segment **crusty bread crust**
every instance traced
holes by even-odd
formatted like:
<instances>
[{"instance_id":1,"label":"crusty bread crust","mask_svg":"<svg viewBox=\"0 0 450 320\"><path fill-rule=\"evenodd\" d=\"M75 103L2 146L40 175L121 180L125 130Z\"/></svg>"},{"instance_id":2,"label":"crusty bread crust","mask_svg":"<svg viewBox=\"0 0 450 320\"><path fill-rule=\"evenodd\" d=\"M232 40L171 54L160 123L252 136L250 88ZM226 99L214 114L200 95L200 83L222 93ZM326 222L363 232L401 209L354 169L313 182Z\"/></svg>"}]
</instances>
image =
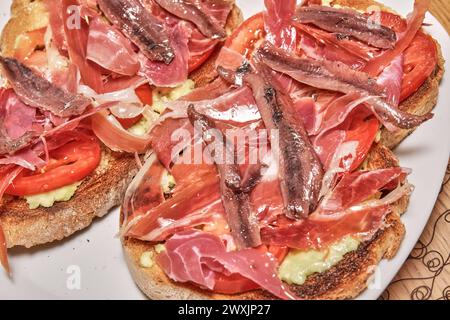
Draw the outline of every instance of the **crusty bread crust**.
<instances>
[{"instance_id":1,"label":"crusty bread crust","mask_svg":"<svg viewBox=\"0 0 450 320\"><path fill-rule=\"evenodd\" d=\"M15 197L5 196L0 211L0 223L5 234L7 244L9 248L16 246L30 247L63 239L89 226L95 217L103 217L112 208L120 204L127 187L138 170L134 156L112 152L104 148L101 164L95 172L83 180L81 184L71 200L64 202L58 202L49 208L40 207L31 211L25 200Z\"/></svg>"},{"instance_id":2,"label":"crusty bread crust","mask_svg":"<svg viewBox=\"0 0 450 320\"><path fill-rule=\"evenodd\" d=\"M4 231L8 247L21 246L30 247L63 239L89 226L95 217L102 217L113 207L120 205L127 187L137 171L137 164L133 155L109 152L105 146L102 161L107 161L108 165L95 172L83 181L72 199L68 201L55 203L51 208L44 208L40 207L34 210L30 210L25 200L17 198L6 197L0 207L0 224ZM46 27L48 23L48 14L43 0L14 0L11 9L11 18L2 32L0 44L2 55L11 56L15 49L16 38L26 32ZM215 69L214 64L216 53L197 70L189 76L195 81L196 86L201 86L213 80ZM228 19L226 29L232 31L242 22L242 12L235 6Z\"/></svg>"},{"instance_id":3,"label":"crusty bread crust","mask_svg":"<svg viewBox=\"0 0 450 320\"><path fill-rule=\"evenodd\" d=\"M327 271L310 276L302 286L292 285L290 289L303 299L348 299L356 297L367 287L368 282L380 260L384 258L389 259L395 256L405 232L404 227L399 216L405 212L409 201L409 196L405 196L392 206L392 212L386 218L386 228L378 232L371 240L361 244L357 250L346 255L342 261ZM254 300L269 299L275 298L267 292L259 290L237 295L222 295L209 292L190 284L175 283L168 278L156 263L150 268L145 268L140 265L140 259L142 254L147 251L152 251L156 257L154 247L150 243L134 239L124 238L123 243L125 259L132 275L139 288L151 299L191 299L195 300L212 299L250 299ZM390 150L379 144L375 144L368 157L368 169L372 170L398 166L398 161Z\"/></svg>"}]
</instances>

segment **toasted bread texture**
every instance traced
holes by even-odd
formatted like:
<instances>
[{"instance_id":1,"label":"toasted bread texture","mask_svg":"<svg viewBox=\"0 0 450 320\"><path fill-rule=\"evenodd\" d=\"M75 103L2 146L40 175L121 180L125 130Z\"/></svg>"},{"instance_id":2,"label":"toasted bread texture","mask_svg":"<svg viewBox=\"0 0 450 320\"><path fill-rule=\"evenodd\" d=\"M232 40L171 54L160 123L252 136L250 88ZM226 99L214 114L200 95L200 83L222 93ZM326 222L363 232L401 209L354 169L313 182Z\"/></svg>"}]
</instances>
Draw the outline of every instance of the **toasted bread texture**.
<instances>
[{"instance_id":1,"label":"toasted bread texture","mask_svg":"<svg viewBox=\"0 0 450 320\"><path fill-rule=\"evenodd\" d=\"M100 165L91 175L84 179L72 198L68 201L55 203L52 207L48 208L41 207L31 210L24 199L5 196L0 211L0 224L4 231L8 247L20 246L29 247L62 239L89 226L95 217L102 217L113 207L119 205L128 185L138 170L134 156L112 152L105 147L102 152L102 159Z\"/></svg>"},{"instance_id":2,"label":"toasted bread texture","mask_svg":"<svg viewBox=\"0 0 450 320\"><path fill-rule=\"evenodd\" d=\"M384 258L389 259L395 256L405 232L400 216L405 212L409 201L409 196L405 196L392 206L392 211L386 218L386 228L377 232L372 239L361 244L356 251L348 253L341 262L325 272L311 275L302 286L292 285L291 290L303 299L348 299L356 297L365 289L380 260ZM157 254L153 245L147 242L129 238L123 240L124 253L128 266L135 281L139 288L151 299L252 299L256 300L265 299L275 299L272 295L267 292L259 290L237 295L221 295L202 290L193 285L174 282L168 278L156 263L150 268L141 267L140 258L144 252L153 252L154 257ZM398 161L391 151L381 144L375 144L367 159L367 169L371 170L399 166Z\"/></svg>"},{"instance_id":3,"label":"toasted bread texture","mask_svg":"<svg viewBox=\"0 0 450 320\"><path fill-rule=\"evenodd\" d=\"M70 201L56 203L50 208L40 207L31 211L25 200L15 197L5 197L0 207L0 224L4 231L8 247L21 246L30 247L63 239L89 226L95 217L102 217L112 208L120 204L127 187L139 168L133 155L111 152L104 146L102 157L102 165L92 174L84 180ZM48 23L48 14L43 0L14 0L11 9L11 18L2 32L0 46L2 56L12 56L15 50L17 37L26 32L46 27ZM215 69L214 63L218 50L202 66L191 74L190 78L194 80L198 88L214 79ZM242 13L235 5L227 21L226 29L230 32L236 28L242 21Z\"/></svg>"}]
</instances>

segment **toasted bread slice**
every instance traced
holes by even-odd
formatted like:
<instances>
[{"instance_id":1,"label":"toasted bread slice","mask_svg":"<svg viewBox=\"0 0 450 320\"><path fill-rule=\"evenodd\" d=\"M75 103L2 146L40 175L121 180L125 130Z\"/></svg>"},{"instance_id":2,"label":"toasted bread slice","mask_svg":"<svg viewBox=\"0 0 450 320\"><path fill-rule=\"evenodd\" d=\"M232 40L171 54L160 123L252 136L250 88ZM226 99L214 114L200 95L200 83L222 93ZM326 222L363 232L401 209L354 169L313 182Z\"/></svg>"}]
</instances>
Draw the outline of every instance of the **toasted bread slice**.
<instances>
[{"instance_id":1,"label":"toasted bread slice","mask_svg":"<svg viewBox=\"0 0 450 320\"><path fill-rule=\"evenodd\" d=\"M405 232L404 227L399 216L405 212L409 201L409 196L405 196L392 206L392 212L386 217L387 227L377 232L371 240L361 244L357 250L349 253L336 265L327 271L322 273L311 275L302 286L292 285L291 289L302 299L347 299L355 297L361 293L367 286L370 278L381 259L385 258L389 259L395 256ZM141 266L140 261L142 254L149 251L156 255L154 246L147 242L128 238L123 239L124 254L127 264L136 283L145 294L152 299L273 299L274 297L267 292L259 290L237 295L221 295L202 290L193 285L177 283L169 279L158 265L154 264L151 268L145 268ZM398 166L398 161L391 150L380 144L375 144L368 157L367 164L369 170L385 168Z\"/></svg>"},{"instance_id":2,"label":"toasted bread slice","mask_svg":"<svg viewBox=\"0 0 450 320\"><path fill-rule=\"evenodd\" d=\"M103 217L111 208L120 204L129 183L138 170L134 156L112 152L104 146L102 157L102 165L89 177L85 178L72 199L68 201L56 203L50 208L39 208L31 210L25 200L15 197L5 197L0 207L0 224L4 231L8 247L21 246L30 247L62 239L90 225L95 217ZM3 30L0 44L2 55L10 56L14 53L17 37L26 32L46 27L48 23L48 14L43 0L14 0L11 9L11 18ZM195 81L197 88L213 80L215 76L215 70L214 63L217 52L211 56L201 67L190 75L191 79ZM230 32L237 28L242 21L242 13L235 5L227 20L226 30Z\"/></svg>"},{"instance_id":3,"label":"toasted bread slice","mask_svg":"<svg viewBox=\"0 0 450 320\"><path fill-rule=\"evenodd\" d=\"M302 299L348 299L356 297L367 288L369 281L381 259L392 259L397 252L405 233L405 229L400 217L406 210L409 202L409 196L405 196L392 206L392 211L386 218L386 227L376 233L372 239L361 244L356 251L346 254L343 260L326 272L311 275L302 286L292 285L291 289ZM274 299L272 295L267 292L258 290L238 295L222 295L199 289L196 285L177 283L169 279L156 263L150 268L141 267L140 260L142 253L150 251L156 255L155 249L150 243L130 238L124 238L123 243L125 258L132 275L139 288L151 299ZM440 46L436 41L438 52L438 61L435 71L419 89L416 93L401 104L400 108L408 112L420 115L432 111L436 104L440 82L444 71L444 62ZM384 127L381 134L381 141L373 146L367 158L367 169L378 169L399 166L397 159L390 149L396 146L414 130L400 130L393 134L388 132ZM332 3L364 10L377 3L371 0L336 0ZM381 5L385 10L393 11Z\"/></svg>"},{"instance_id":4,"label":"toasted bread slice","mask_svg":"<svg viewBox=\"0 0 450 320\"><path fill-rule=\"evenodd\" d=\"M95 217L102 217L113 207L119 205L129 183L137 172L138 167L134 157L128 154L114 153L105 147L102 152L102 159L100 165L91 175L84 179L72 198L68 201L55 203L52 207L48 208L41 207L31 210L25 200L15 197L6 196L0 209L0 224L4 231L8 247L20 246L29 247L62 239L89 226Z\"/></svg>"}]
</instances>

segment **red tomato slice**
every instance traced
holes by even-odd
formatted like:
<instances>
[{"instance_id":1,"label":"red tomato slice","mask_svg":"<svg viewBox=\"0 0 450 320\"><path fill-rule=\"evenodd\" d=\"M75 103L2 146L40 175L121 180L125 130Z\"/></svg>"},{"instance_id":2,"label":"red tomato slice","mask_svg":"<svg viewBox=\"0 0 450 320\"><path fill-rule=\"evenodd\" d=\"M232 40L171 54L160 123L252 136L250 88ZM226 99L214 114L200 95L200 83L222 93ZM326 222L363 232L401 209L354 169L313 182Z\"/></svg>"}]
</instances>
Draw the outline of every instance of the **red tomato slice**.
<instances>
[{"instance_id":1,"label":"red tomato slice","mask_svg":"<svg viewBox=\"0 0 450 320\"><path fill-rule=\"evenodd\" d=\"M269 245L268 250L269 252L274 255L274 256L278 261L280 263L282 262L288 253L289 252L289 248L288 247L270 246Z\"/></svg>"},{"instance_id":2,"label":"red tomato slice","mask_svg":"<svg viewBox=\"0 0 450 320\"><path fill-rule=\"evenodd\" d=\"M346 141L358 141L358 147L356 151L356 155L350 167L349 172L356 170L360 166L367 156L370 150L378 132L379 128L379 121L373 116L364 119L355 115L355 116L349 128L346 132Z\"/></svg>"},{"instance_id":3,"label":"red tomato slice","mask_svg":"<svg viewBox=\"0 0 450 320\"><path fill-rule=\"evenodd\" d=\"M425 34L421 31L419 31L409 46L404 52L404 73L402 83L402 87L400 99L403 101L419 89L420 87L432 73L435 70L437 62L437 50L436 45L431 36Z\"/></svg>"},{"instance_id":4,"label":"red tomato slice","mask_svg":"<svg viewBox=\"0 0 450 320\"><path fill-rule=\"evenodd\" d=\"M217 46L213 46L212 48L201 55L192 56L189 58L188 65L188 72L190 73L194 71L200 67L213 53L215 50Z\"/></svg>"},{"instance_id":5,"label":"red tomato slice","mask_svg":"<svg viewBox=\"0 0 450 320\"><path fill-rule=\"evenodd\" d=\"M132 118L120 118L116 117L116 118L123 128L127 130L132 127L136 124L142 119L142 115L139 115L139 116Z\"/></svg>"},{"instance_id":6,"label":"red tomato slice","mask_svg":"<svg viewBox=\"0 0 450 320\"><path fill-rule=\"evenodd\" d=\"M214 292L224 294L237 294L241 293L246 292L260 288L260 286L248 279L244 277L239 274L233 274L228 276L220 273L216 273L215 282ZM257 248L263 253L267 251L273 254L280 264L286 256L289 250L287 247L283 247L271 246L267 248L264 246Z\"/></svg>"},{"instance_id":7,"label":"red tomato slice","mask_svg":"<svg viewBox=\"0 0 450 320\"><path fill-rule=\"evenodd\" d=\"M51 152L51 159L46 167L42 169L40 173L32 172L28 170L19 175L8 188L5 193L10 195L21 196L31 195L43 193L66 186L81 180L93 172L97 167L100 161L101 155L101 150L98 141L94 139L71 142Z\"/></svg>"},{"instance_id":8,"label":"red tomato slice","mask_svg":"<svg viewBox=\"0 0 450 320\"><path fill-rule=\"evenodd\" d=\"M234 274L227 276L220 273L216 273L215 282L214 292L222 294L237 294L254 290L258 289L259 285L248 279L244 277L239 274Z\"/></svg>"},{"instance_id":9,"label":"red tomato slice","mask_svg":"<svg viewBox=\"0 0 450 320\"><path fill-rule=\"evenodd\" d=\"M144 84L135 89L136 94L141 101L143 103L151 106L153 103L153 90L151 86L147 83L145 84Z\"/></svg>"},{"instance_id":10,"label":"red tomato slice","mask_svg":"<svg viewBox=\"0 0 450 320\"><path fill-rule=\"evenodd\" d=\"M423 33L423 31L419 30L408 47L404 52L404 74L402 83L401 102L414 93L424 82L428 78L435 68L437 61L437 51L435 43L431 37ZM387 12L382 12L380 17L381 19L381 24L394 30L395 32L400 33L406 31L407 27L407 23L405 19L395 14Z\"/></svg>"},{"instance_id":11,"label":"red tomato slice","mask_svg":"<svg viewBox=\"0 0 450 320\"><path fill-rule=\"evenodd\" d=\"M224 47L225 46L243 55L248 59L256 48L259 42L263 40L265 36L264 23L263 13L258 13L245 21L241 24L239 28L235 30L225 43Z\"/></svg>"}]
</instances>

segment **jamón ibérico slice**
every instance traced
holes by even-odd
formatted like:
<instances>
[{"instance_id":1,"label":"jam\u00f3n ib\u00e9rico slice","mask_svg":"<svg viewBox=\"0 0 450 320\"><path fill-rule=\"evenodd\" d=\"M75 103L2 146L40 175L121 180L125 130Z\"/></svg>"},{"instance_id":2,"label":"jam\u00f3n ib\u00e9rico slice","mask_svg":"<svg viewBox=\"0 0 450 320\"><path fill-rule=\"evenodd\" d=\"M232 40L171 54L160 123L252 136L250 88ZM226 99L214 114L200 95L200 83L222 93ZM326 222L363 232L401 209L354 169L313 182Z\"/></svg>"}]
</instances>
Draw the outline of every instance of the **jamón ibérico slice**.
<instances>
[{"instance_id":1,"label":"jam\u00f3n ib\u00e9rico slice","mask_svg":"<svg viewBox=\"0 0 450 320\"><path fill-rule=\"evenodd\" d=\"M179 164L172 169L176 180L176 185L173 191L172 197L149 209L144 206L142 211L137 207L134 208L135 212L134 217L129 223L125 235L147 241L162 241L175 232L187 228L214 222L214 216L223 216L223 207L220 200L219 181L217 174L213 166L206 165L202 166L198 165L183 165ZM154 181L151 187L156 188L160 187L160 181ZM135 195L135 197L146 197L141 195ZM146 203L143 199L139 203Z\"/></svg>"},{"instance_id":2,"label":"jam\u00f3n ib\u00e9rico slice","mask_svg":"<svg viewBox=\"0 0 450 320\"><path fill-rule=\"evenodd\" d=\"M366 200L384 188L388 187L393 184L390 182L396 182L395 186L404 181L405 177L410 171L396 166L395 168L382 169L370 171L356 171L349 174L345 174L334 189L329 193L325 197L321 202L318 210L325 213L330 212L337 212L345 210Z\"/></svg>"},{"instance_id":3,"label":"jam\u00f3n ib\u00e9rico slice","mask_svg":"<svg viewBox=\"0 0 450 320\"><path fill-rule=\"evenodd\" d=\"M337 165L345 172L349 172L355 170L363 161L366 157L374 141L379 129L379 122L366 107L356 108L356 109L350 113L345 121L338 126L318 136L313 139L313 144L318 155L326 171L333 170L337 170Z\"/></svg>"},{"instance_id":4,"label":"jam\u00f3n ib\u00e9rico slice","mask_svg":"<svg viewBox=\"0 0 450 320\"><path fill-rule=\"evenodd\" d=\"M36 115L36 109L24 104L14 92L12 89L6 89L0 88L0 116L1 132L2 132L0 140L10 141L16 141L28 132L32 130ZM0 144L0 154L12 152L17 148L2 141Z\"/></svg>"},{"instance_id":5,"label":"jam\u00f3n ib\u00e9rico slice","mask_svg":"<svg viewBox=\"0 0 450 320\"><path fill-rule=\"evenodd\" d=\"M150 80L151 84L161 87L174 87L184 82L188 77L188 69L189 53L188 42L192 31L182 22L181 22L172 28L170 38L174 53L174 57L170 64L167 64L163 62L153 61L141 54L140 58L142 67L141 72Z\"/></svg>"},{"instance_id":6,"label":"jam\u00f3n ib\u00e9rico slice","mask_svg":"<svg viewBox=\"0 0 450 320\"><path fill-rule=\"evenodd\" d=\"M308 56L315 59L324 59L340 61L348 65L354 69L358 69L364 66L368 60L369 60L379 53L379 50L357 41L345 39L339 39L338 35L326 32L312 26L301 24L296 24L296 28L300 33L300 49Z\"/></svg>"},{"instance_id":7,"label":"jam\u00f3n ib\u00e9rico slice","mask_svg":"<svg viewBox=\"0 0 450 320\"><path fill-rule=\"evenodd\" d=\"M321 216L310 217L294 224L289 223L285 226L277 227L266 227L261 230L261 236L264 244L268 245L285 246L291 248L304 250L319 249L325 248L329 245L347 236L361 237L361 239L368 239L382 226L385 216L391 211L390 206L387 205L374 208L367 208L359 210L349 210L339 213L338 217L325 219Z\"/></svg>"},{"instance_id":8,"label":"jam\u00f3n ib\u00e9rico slice","mask_svg":"<svg viewBox=\"0 0 450 320\"><path fill-rule=\"evenodd\" d=\"M197 68L205 60L209 57L218 43L218 40L209 39L202 34L195 25L187 21L182 20L160 7L155 0L141 0L142 3L154 16L163 21L167 28L170 30L180 22L182 21L192 32L188 42L189 52L189 72L191 72ZM223 9L219 2L215 3L215 1L209 2L205 3L205 5L211 7L211 13L221 24L225 25L229 12ZM227 17L223 17L226 13Z\"/></svg>"},{"instance_id":9,"label":"jam\u00f3n ib\u00e9rico slice","mask_svg":"<svg viewBox=\"0 0 450 320\"><path fill-rule=\"evenodd\" d=\"M225 246L221 239L217 236L209 233L198 231L187 231L175 235L165 243L166 250L157 256L157 262L171 279L182 283L190 282L194 283L205 289L213 290L215 286L216 273L223 273L228 275L237 274L249 279L278 298L285 299L295 299L295 297L276 275L278 264L275 258L271 254L263 253L257 249L246 249L238 251L227 251Z\"/></svg>"},{"instance_id":10,"label":"jam\u00f3n ib\u00e9rico slice","mask_svg":"<svg viewBox=\"0 0 450 320\"><path fill-rule=\"evenodd\" d=\"M193 128L187 118L187 106L193 102L196 107L200 111L215 119L234 124L253 122L260 118L257 107L249 88L245 87L227 92L226 91L228 87L221 80L217 80L209 85L194 91L179 101L172 102L167 104L167 110L162 116L160 122L155 126L151 132L151 144L153 149L157 154L161 162L168 168L173 161L172 154L175 146L179 144L182 137L177 137L173 135L177 129L181 134L183 130L190 133L190 137L193 137ZM245 117L241 116L245 111ZM189 144L191 140L185 142Z\"/></svg>"},{"instance_id":11,"label":"jam\u00f3n ib\u00e9rico slice","mask_svg":"<svg viewBox=\"0 0 450 320\"><path fill-rule=\"evenodd\" d=\"M264 14L264 21L266 34L266 39L274 45L285 50L289 51L294 49L296 45L297 35L297 31L293 26L291 20L295 12L296 4L296 0L265 0L266 11Z\"/></svg>"},{"instance_id":12,"label":"jam\u00f3n ib\u00e9rico slice","mask_svg":"<svg viewBox=\"0 0 450 320\"><path fill-rule=\"evenodd\" d=\"M49 26L53 35L53 40L57 49L62 53L67 50L67 44L65 32L64 28L63 11L63 4L62 0L45 0L45 4L47 9L49 13Z\"/></svg>"},{"instance_id":13,"label":"jam\u00f3n ib\u00e9rico slice","mask_svg":"<svg viewBox=\"0 0 450 320\"><path fill-rule=\"evenodd\" d=\"M89 27L87 23L84 19L81 19L79 28L69 27L67 23L63 23L66 42L67 42L67 48L71 61L78 67L82 82L98 93L102 93L103 87L101 69L99 65L87 59L87 47L89 32ZM73 9L80 10L78 6L78 0L62 0L62 17L63 21L70 21L71 16L75 13ZM68 10L70 6L72 10Z\"/></svg>"},{"instance_id":14,"label":"jam\u00f3n ib\u00e9rico slice","mask_svg":"<svg viewBox=\"0 0 450 320\"><path fill-rule=\"evenodd\" d=\"M385 88L385 94L387 102L395 106L399 106L400 100L404 70L403 66L404 62L403 54L401 54L393 59L390 65L386 67L382 73L379 76L377 80L378 85Z\"/></svg>"},{"instance_id":15,"label":"jam\u00f3n ib\u00e9rico slice","mask_svg":"<svg viewBox=\"0 0 450 320\"><path fill-rule=\"evenodd\" d=\"M401 33L395 47L384 52L368 62L362 71L369 73L372 76L378 76L384 68L388 66L392 61L396 57L407 49L407 48L411 43L413 39L422 26L424 18L430 4L431 0L415 0L413 12L408 16L407 23L407 29Z\"/></svg>"},{"instance_id":16,"label":"jam\u00f3n ib\u00e9rico slice","mask_svg":"<svg viewBox=\"0 0 450 320\"><path fill-rule=\"evenodd\" d=\"M86 58L96 63L106 69L122 75L133 76L138 72L140 66L137 55L134 51L131 43L124 35L104 21L103 21L101 17L94 17L89 25L89 34L87 42L87 49Z\"/></svg>"},{"instance_id":17,"label":"jam\u00f3n ib\u00e9rico slice","mask_svg":"<svg viewBox=\"0 0 450 320\"><path fill-rule=\"evenodd\" d=\"M150 12L140 0L98 0L99 7L112 24L122 31L132 42L138 46L142 54L147 58L153 61L158 61L166 64L170 64L174 57L174 53L171 47L172 43L169 39L169 34L165 24Z\"/></svg>"}]
</instances>

